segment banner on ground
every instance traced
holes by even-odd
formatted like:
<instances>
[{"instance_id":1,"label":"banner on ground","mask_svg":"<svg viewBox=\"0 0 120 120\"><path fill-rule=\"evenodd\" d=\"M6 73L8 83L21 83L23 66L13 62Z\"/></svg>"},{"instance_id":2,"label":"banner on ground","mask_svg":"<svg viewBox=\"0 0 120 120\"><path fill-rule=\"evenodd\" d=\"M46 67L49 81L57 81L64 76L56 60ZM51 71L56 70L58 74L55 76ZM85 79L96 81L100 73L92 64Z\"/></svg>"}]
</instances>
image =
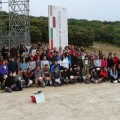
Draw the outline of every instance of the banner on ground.
<instances>
[{"instance_id":1,"label":"banner on ground","mask_svg":"<svg viewBox=\"0 0 120 120\"><path fill-rule=\"evenodd\" d=\"M54 49L56 47L58 50L60 46L61 47L62 47L63 50L65 46L68 46L68 26L67 13L67 9L65 8L55 6L49 5L48 8L49 25L49 44L51 49Z\"/></svg>"}]
</instances>

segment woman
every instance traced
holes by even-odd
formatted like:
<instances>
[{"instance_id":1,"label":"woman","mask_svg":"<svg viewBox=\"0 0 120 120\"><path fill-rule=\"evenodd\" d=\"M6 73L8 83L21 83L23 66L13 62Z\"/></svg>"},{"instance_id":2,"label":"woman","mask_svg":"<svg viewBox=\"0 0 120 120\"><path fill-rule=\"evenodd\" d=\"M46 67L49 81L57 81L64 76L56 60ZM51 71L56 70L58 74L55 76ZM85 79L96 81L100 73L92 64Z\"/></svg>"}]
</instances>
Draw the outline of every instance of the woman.
<instances>
[{"instance_id":1,"label":"woman","mask_svg":"<svg viewBox=\"0 0 120 120\"><path fill-rule=\"evenodd\" d=\"M118 75L118 82L120 82L120 62L117 67Z\"/></svg>"},{"instance_id":2,"label":"woman","mask_svg":"<svg viewBox=\"0 0 120 120\"><path fill-rule=\"evenodd\" d=\"M86 56L83 63L85 67L86 66L89 67L90 66L90 62L87 56Z\"/></svg>"},{"instance_id":3,"label":"woman","mask_svg":"<svg viewBox=\"0 0 120 120\"><path fill-rule=\"evenodd\" d=\"M101 69L100 74L101 81L105 81L108 80L108 72L107 67L105 67Z\"/></svg>"},{"instance_id":4,"label":"woman","mask_svg":"<svg viewBox=\"0 0 120 120\"><path fill-rule=\"evenodd\" d=\"M69 69L68 75L69 81L69 82L74 84L74 83L78 82L77 81L75 77L75 72L71 66Z\"/></svg>"},{"instance_id":5,"label":"woman","mask_svg":"<svg viewBox=\"0 0 120 120\"><path fill-rule=\"evenodd\" d=\"M110 71L111 84L112 83L118 83L118 72L115 66L114 65Z\"/></svg>"},{"instance_id":6,"label":"woman","mask_svg":"<svg viewBox=\"0 0 120 120\"><path fill-rule=\"evenodd\" d=\"M108 64L107 60L105 56L103 56L103 59L101 61L101 68L107 68Z\"/></svg>"},{"instance_id":7,"label":"woman","mask_svg":"<svg viewBox=\"0 0 120 120\"><path fill-rule=\"evenodd\" d=\"M33 59L33 57L31 57L29 64L29 69L32 71L34 71L36 67L36 63Z\"/></svg>"},{"instance_id":8,"label":"woman","mask_svg":"<svg viewBox=\"0 0 120 120\"><path fill-rule=\"evenodd\" d=\"M68 84L69 82L68 73L68 69L64 69L62 73L61 72L62 78L63 85L64 84Z\"/></svg>"},{"instance_id":9,"label":"woman","mask_svg":"<svg viewBox=\"0 0 120 120\"><path fill-rule=\"evenodd\" d=\"M14 76L13 78L13 73L11 71L8 75L8 76L5 81L5 92L7 92L18 91L20 89L18 89L16 84L15 81Z\"/></svg>"},{"instance_id":10,"label":"woman","mask_svg":"<svg viewBox=\"0 0 120 120\"><path fill-rule=\"evenodd\" d=\"M64 70L65 68L69 69L69 63L67 58L66 58L63 54L62 59L63 60L59 61L61 69Z\"/></svg>"},{"instance_id":11,"label":"woman","mask_svg":"<svg viewBox=\"0 0 120 120\"><path fill-rule=\"evenodd\" d=\"M89 68L86 66L85 65L82 72L83 76L83 79L85 84L90 84L90 79Z\"/></svg>"},{"instance_id":12,"label":"woman","mask_svg":"<svg viewBox=\"0 0 120 120\"><path fill-rule=\"evenodd\" d=\"M29 67L29 63L27 62L26 61L24 57L23 60L21 63L21 69L23 69L23 71L27 71L27 70Z\"/></svg>"},{"instance_id":13,"label":"woman","mask_svg":"<svg viewBox=\"0 0 120 120\"><path fill-rule=\"evenodd\" d=\"M94 65L96 69L98 76L99 78L99 75L101 67L101 60L98 55L94 61Z\"/></svg>"},{"instance_id":14,"label":"woman","mask_svg":"<svg viewBox=\"0 0 120 120\"><path fill-rule=\"evenodd\" d=\"M91 75L90 79L91 83L98 83L98 75L95 69L93 68L91 71Z\"/></svg>"},{"instance_id":15,"label":"woman","mask_svg":"<svg viewBox=\"0 0 120 120\"><path fill-rule=\"evenodd\" d=\"M55 66L54 72L52 74L53 83L54 87L61 86L61 75L60 71L59 71L57 66Z\"/></svg>"},{"instance_id":16,"label":"woman","mask_svg":"<svg viewBox=\"0 0 120 120\"><path fill-rule=\"evenodd\" d=\"M19 90L22 90L22 87L25 87L25 79L24 81L23 77L21 73L21 70L18 70L16 75L15 76L15 82L18 87Z\"/></svg>"},{"instance_id":17,"label":"woman","mask_svg":"<svg viewBox=\"0 0 120 120\"><path fill-rule=\"evenodd\" d=\"M75 72L75 74L76 72L75 77L79 83L82 83L83 82L82 73L82 68L79 66L77 66L77 68Z\"/></svg>"}]
</instances>

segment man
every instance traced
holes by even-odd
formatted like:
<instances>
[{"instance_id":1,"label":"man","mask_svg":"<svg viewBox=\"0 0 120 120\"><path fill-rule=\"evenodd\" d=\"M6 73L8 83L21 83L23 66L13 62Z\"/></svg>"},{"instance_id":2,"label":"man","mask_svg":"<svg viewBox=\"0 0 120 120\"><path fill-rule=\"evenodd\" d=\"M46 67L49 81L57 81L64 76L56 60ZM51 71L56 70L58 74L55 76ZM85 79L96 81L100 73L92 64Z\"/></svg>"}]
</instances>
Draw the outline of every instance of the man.
<instances>
[{"instance_id":1,"label":"man","mask_svg":"<svg viewBox=\"0 0 120 120\"><path fill-rule=\"evenodd\" d=\"M40 67L37 67L35 73L34 71L35 81L36 85L38 86L38 85L42 87L45 87L45 83L43 79L44 78L44 74L42 70L41 71Z\"/></svg>"},{"instance_id":2,"label":"man","mask_svg":"<svg viewBox=\"0 0 120 120\"><path fill-rule=\"evenodd\" d=\"M54 72L55 66L57 66L59 71L60 71L60 66L57 61L54 61L54 63L51 67L51 70L50 70L52 74Z\"/></svg>"},{"instance_id":3,"label":"man","mask_svg":"<svg viewBox=\"0 0 120 120\"><path fill-rule=\"evenodd\" d=\"M23 75L26 83L26 87L29 87L30 86L30 82L31 80L33 84L34 80L34 75L32 71L28 68L27 71L25 71Z\"/></svg>"},{"instance_id":4,"label":"man","mask_svg":"<svg viewBox=\"0 0 120 120\"><path fill-rule=\"evenodd\" d=\"M52 82L50 70L47 64L46 63L43 73L44 71L44 80L47 86L49 84L51 87L52 83Z\"/></svg>"},{"instance_id":5,"label":"man","mask_svg":"<svg viewBox=\"0 0 120 120\"><path fill-rule=\"evenodd\" d=\"M60 71L59 71L57 66L55 66L55 69L53 73L52 74L53 83L54 87L61 86L61 75Z\"/></svg>"},{"instance_id":6,"label":"man","mask_svg":"<svg viewBox=\"0 0 120 120\"><path fill-rule=\"evenodd\" d=\"M18 69L18 65L16 61L15 61L13 57L11 61L8 65L8 70L12 72L13 73L17 71Z\"/></svg>"},{"instance_id":7,"label":"man","mask_svg":"<svg viewBox=\"0 0 120 120\"><path fill-rule=\"evenodd\" d=\"M3 48L1 50L2 55L4 58L5 60L9 51L8 46L5 44Z\"/></svg>"},{"instance_id":8,"label":"man","mask_svg":"<svg viewBox=\"0 0 120 120\"><path fill-rule=\"evenodd\" d=\"M17 51L18 49L18 53L20 53L20 56L24 51L25 46L24 45L22 41L19 46L18 44Z\"/></svg>"}]
</instances>

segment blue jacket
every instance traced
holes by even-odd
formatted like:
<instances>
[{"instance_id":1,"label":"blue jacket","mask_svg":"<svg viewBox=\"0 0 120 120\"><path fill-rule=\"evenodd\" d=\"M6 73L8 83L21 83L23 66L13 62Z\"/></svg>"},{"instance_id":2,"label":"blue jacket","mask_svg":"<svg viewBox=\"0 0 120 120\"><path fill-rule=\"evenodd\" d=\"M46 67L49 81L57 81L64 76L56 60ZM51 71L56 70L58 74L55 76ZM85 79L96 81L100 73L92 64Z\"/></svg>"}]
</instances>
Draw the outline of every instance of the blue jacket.
<instances>
[{"instance_id":1,"label":"blue jacket","mask_svg":"<svg viewBox=\"0 0 120 120\"><path fill-rule=\"evenodd\" d=\"M110 76L116 78L114 79L118 78L118 71L116 69L115 73L112 69L110 72Z\"/></svg>"},{"instance_id":2,"label":"blue jacket","mask_svg":"<svg viewBox=\"0 0 120 120\"><path fill-rule=\"evenodd\" d=\"M5 75L6 74L7 76L8 72L8 66L6 65L2 65L4 64L0 65L0 73L1 75Z\"/></svg>"},{"instance_id":3,"label":"blue jacket","mask_svg":"<svg viewBox=\"0 0 120 120\"><path fill-rule=\"evenodd\" d=\"M29 63L21 63L21 67L25 72L29 67Z\"/></svg>"},{"instance_id":4,"label":"blue jacket","mask_svg":"<svg viewBox=\"0 0 120 120\"><path fill-rule=\"evenodd\" d=\"M55 68L55 66L58 66L58 70L60 71L60 65L53 65L52 64L50 72L53 73Z\"/></svg>"}]
</instances>

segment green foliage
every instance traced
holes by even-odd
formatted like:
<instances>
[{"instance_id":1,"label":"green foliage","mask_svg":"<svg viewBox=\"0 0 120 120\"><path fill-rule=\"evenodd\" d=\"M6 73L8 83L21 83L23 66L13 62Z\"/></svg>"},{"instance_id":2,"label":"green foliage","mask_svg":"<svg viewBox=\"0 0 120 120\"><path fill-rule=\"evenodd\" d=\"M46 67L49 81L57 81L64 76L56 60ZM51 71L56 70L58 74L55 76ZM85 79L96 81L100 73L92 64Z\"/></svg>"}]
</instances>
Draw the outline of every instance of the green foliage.
<instances>
[{"instance_id":1,"label":"green foliage","mask_svg":"<svg viewBox=\"0 0 120 120\"><path fill-rule=\"evenodd\" d=\"M69 43L72 44L82 46L92 46L93 45L94 35L92 31L84 28L82 28L78 26L70 25L69 28Z\"/></svg>"},{"instance_id":2,"label":"green foliage","mask_svg":"<svg viewBox=\"0 0 120 120\"><path fill-rule=\"evenodd\" d=\"M113 22L103 21L104 22L98 21L94 21L96 20L90 21L86 20L82 19L82 20L73 19L69 19L68 22L68 27L69 43L72 44L81 46L91 46L93 45L93 41L99 41L106 42L120 46L120 22L118 21ZM48 42L48 18L46 17L41 17L43 16L38 17L30 16L30 24L31 22L30 28L31 38L32 42L36 43L37 42ZM5 15L3 18L3 20L2 27L3 25L3 33L8 33L9 28L9 24L8 13L4 12L2 13Z\"/></svg>"}]
</instances>

